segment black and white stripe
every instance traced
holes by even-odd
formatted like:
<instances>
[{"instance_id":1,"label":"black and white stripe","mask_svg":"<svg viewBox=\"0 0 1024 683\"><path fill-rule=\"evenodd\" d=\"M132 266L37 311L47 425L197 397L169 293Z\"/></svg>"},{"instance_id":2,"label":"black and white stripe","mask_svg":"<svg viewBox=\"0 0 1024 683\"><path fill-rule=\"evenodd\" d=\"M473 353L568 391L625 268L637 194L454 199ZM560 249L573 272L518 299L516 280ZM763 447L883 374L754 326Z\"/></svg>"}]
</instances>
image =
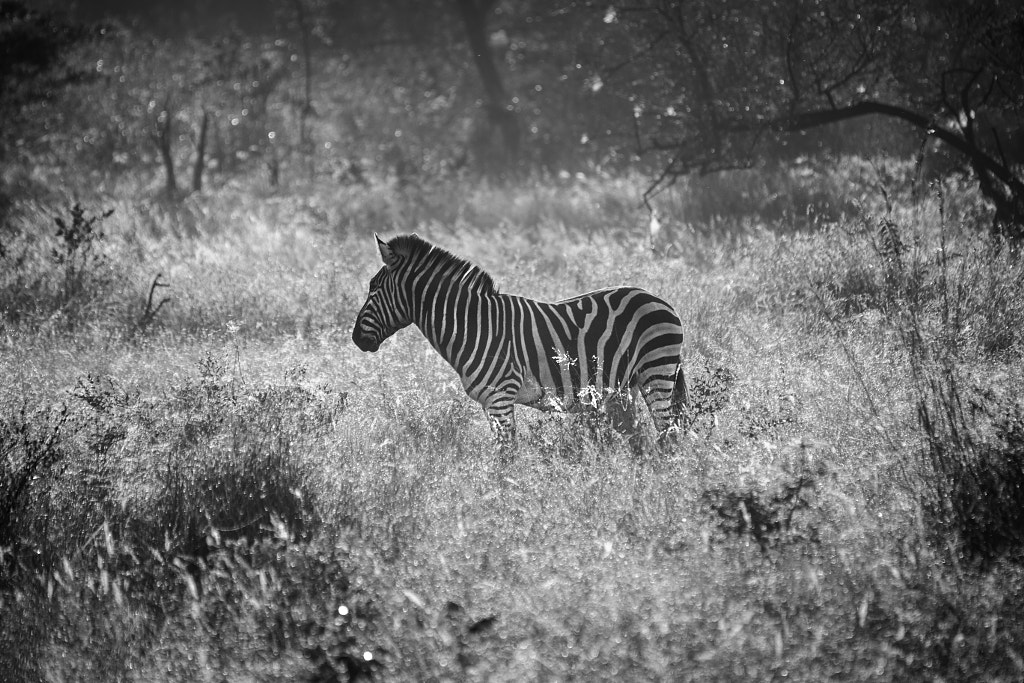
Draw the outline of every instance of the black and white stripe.
<instances>
[{"instance_id":1,"label":"black and white stripe","mask_svg":"<svg viewBox=\"0 0 1024 683\"><path fill-rule=\"evenodd\" d=\"M501 443L506 446L515 438L514 405L518 403L544 410L576 410L597 404L609 395L640 394L647 405L660 435L679 425L687 404L686 387L680 363L682 332L679 317L667 302L638 287L609 288L550 303L500 293L487 272L414 235L376 241L385 265L371 278L368 299L357 315L352 341L363 351L376 351L385 339L409 324L416 324L431 344L459 374L467 394L482 405Z\"/></svg>"}]
</instances>

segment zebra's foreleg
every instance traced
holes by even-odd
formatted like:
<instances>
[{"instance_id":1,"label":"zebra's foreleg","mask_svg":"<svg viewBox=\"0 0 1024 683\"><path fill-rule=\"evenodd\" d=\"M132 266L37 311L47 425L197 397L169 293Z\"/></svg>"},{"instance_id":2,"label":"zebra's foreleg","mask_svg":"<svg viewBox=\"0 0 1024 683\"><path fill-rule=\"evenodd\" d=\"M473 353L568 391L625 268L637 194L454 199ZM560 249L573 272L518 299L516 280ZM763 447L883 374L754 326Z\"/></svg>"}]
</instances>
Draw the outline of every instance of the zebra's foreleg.
<instances>
[{"instance_id":1,"label":"zebra's foreleg","mask_svg":"<svg viewBox=\"0 0 1024 683\"><path fill-rule=\"evenodd\" d=\"M513 458L516 442L516 429L514 409L516 393L510 390L494 394L481 401L499 449L499 454L503 464L509 464Z\"/></svg>"},{"instance_id":2,"label":"zebra's foreleg","mask_svg":"<svg viewBox=\"0 0 1024 683\"><path fill-rule=\"evenodd\" d=\"M488 417L495 440L498 446L500 462L504 465L510 464L514 458L516 443L516 428L514 415L511 411L507 413L495 414L488 411Z\"/></svg>"},{"instance_id":3,"label":"zebra's foreleg","mask_svg":"<svg viewBox=\"0 0 1024 683\"><path fill-rule=\"evenodd\" d=\"M678 443L679 436L682 432L680 428L677 424L671 424L668 428L658 432L656 444L660 450L670 449Z\"/></svg>"},{"instance_id":4,"label":"zebra's foreleg","mask_svg":"<svg viewBox=\"0 0 1024 683\"><path fill-rule=\"evenodd\" d=\"M516 428L513 414L499 416L490 414L488 416L492 431L497 441L502 445L515 443Z\"/></svg>"}]
</instances>

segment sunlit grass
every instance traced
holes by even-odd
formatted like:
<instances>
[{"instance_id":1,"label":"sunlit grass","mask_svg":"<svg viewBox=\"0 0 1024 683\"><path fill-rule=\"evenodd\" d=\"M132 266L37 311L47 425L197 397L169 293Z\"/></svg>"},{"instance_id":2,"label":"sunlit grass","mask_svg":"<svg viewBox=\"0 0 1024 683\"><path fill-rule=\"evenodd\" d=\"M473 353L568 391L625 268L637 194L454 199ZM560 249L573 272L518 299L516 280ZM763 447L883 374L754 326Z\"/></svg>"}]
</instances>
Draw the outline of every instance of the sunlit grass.
<instances>
[{"instance_id":1,"label":"sunlit grass","mask_svg":"<svg viewBox=\"0 0 1024 683\"><path fill-rule=\"evenodd\" d=\"M12 674L62 679L288 679L371 674L384 680L828 679L1017 678L1024 669L1020 568L1012 552L981 568L957 548L954 529L941 544L922 504L917 455L925 445L916 416L912 371L893 295L907 297L872 248L866 215L792 235L760 226L731 236L678 232L674 251L651 255L636 181L591 178L511 187L440 188L436 196L377 186L361 197L350 191L259 198L229 191L189 201L175 218L124 196L96 199L95 210L114 207L102 248L120 275L116 286L94 290L88 314L54 323L52 310L4 321L0 341L0 417L69 407L59 456L20 501L0 581L0 656ZM693 382L726 368L734 378L722 403L665 451L635 454L623 437L579 418L520 410L519 448L511 466L500 465L482 410L464 395L457 377L414 329L400 333L374 354L361 354L348 338L376 263L373 232L414 231L480 263L503 290L551 300L613 283L641 285L673 302L685 322L685 365ZM964 259L963 281L985 285L961 298L970 329L956 331L964 371L1009 394L1021 386L1020 336L1000 328L992 299L1013 321L1022 309L1018 264L1005 253L988 257L969 228L937 226L937 204L910 205L893 211L908 244L931 256L941 238ZM52 215L28 210L19 243L32 277L51 277L46 256ZM126 333L158 271L170 284L169 301L143 333ZM924 333L930 334L940 305L934 268L920 284ZM679 194L663 197L666 220L688 221ZM762 512L769 526L751 531Z\"/></svg>"}]
</instances>

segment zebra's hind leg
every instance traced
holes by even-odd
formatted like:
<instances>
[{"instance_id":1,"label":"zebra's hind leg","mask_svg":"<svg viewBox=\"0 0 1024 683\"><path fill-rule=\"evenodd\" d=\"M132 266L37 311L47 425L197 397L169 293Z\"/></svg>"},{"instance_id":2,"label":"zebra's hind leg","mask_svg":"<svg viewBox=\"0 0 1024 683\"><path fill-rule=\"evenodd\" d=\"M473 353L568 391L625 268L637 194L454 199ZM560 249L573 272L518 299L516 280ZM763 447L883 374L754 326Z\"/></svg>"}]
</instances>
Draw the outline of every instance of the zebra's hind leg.
<instances>
[{"instance_id":1,"label":"zebra's hind leg","mask_svg":"<svg viewBox=\"0 0 1024 683\"><path fill-rule=\"evenodd\" d=\"M643 439L636 410L638 398L636 389L624 389L609 394L605 400L604 408L610 425L615 431L626 436L632 452L636 455L642 454Z\"/></svg>"},{"instance_id":2,"label":"zebra's hind leg","mask_svg":"<svg viewBox=\"0 0 1024 683\"><path fill-rule=\"evenodd\" d=\"M608 418L610 426L616 431L623 434L632 434L636 432L638 422L635 407L635 396L628 389L609 393L605 400L605 412Z\"/></svg>"},{"instance_id":3,"label":"zebra's hind leg","mask_svg":"<svg viewBox=\"0 0 1024 683\"><path fill-rule=\"evenodd\" d=\"M641 384L641 393L648 407L657 436L657 445L660 451L676 442L679 433L684 431L689 427L690 400L682 366L680 363L671 375L660 375L648 377L645 383Z\"/></svg>"},{"instance_id":4,"label":"zebra's hind leg","mask_svg":"<svg viewBox=\"0 0 1024 683\"><path fill-rule=\"evenodd\" d=\"M672 424L668 431L675 432L684 432L688 431L694 420L691 401L682 363L681 361L676 370L671 402Z\"/></svg>"}]
</instances>

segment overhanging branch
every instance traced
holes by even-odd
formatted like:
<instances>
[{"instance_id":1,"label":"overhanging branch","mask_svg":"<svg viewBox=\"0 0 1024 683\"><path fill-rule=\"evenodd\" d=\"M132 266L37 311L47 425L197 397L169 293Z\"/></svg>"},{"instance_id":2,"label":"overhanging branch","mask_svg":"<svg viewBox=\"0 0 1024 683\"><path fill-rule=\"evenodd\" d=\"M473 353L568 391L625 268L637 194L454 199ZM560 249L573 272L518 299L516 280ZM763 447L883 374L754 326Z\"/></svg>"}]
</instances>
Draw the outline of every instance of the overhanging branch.
<instances>
[{"instance_id":1,"label":"overhanging branch","mask_svg":"<svg viewBox=\"0 0 1024 683\"><path fill-rule=\"evenodd\" d=\"M933 124L931 119L921 114L899 106L873 101L863 101L849 106L798 113L763 122L738 122L726 125L726 131L733 134L755 132L760 129L773 130L779 132L798 132L869 115L881 115L903 120L935 137L968 157L976 167L989 172L1020 196L1024 196L1024 184L1005 166L965 139L946 129Z\"/></svg>"}]
</instances>

